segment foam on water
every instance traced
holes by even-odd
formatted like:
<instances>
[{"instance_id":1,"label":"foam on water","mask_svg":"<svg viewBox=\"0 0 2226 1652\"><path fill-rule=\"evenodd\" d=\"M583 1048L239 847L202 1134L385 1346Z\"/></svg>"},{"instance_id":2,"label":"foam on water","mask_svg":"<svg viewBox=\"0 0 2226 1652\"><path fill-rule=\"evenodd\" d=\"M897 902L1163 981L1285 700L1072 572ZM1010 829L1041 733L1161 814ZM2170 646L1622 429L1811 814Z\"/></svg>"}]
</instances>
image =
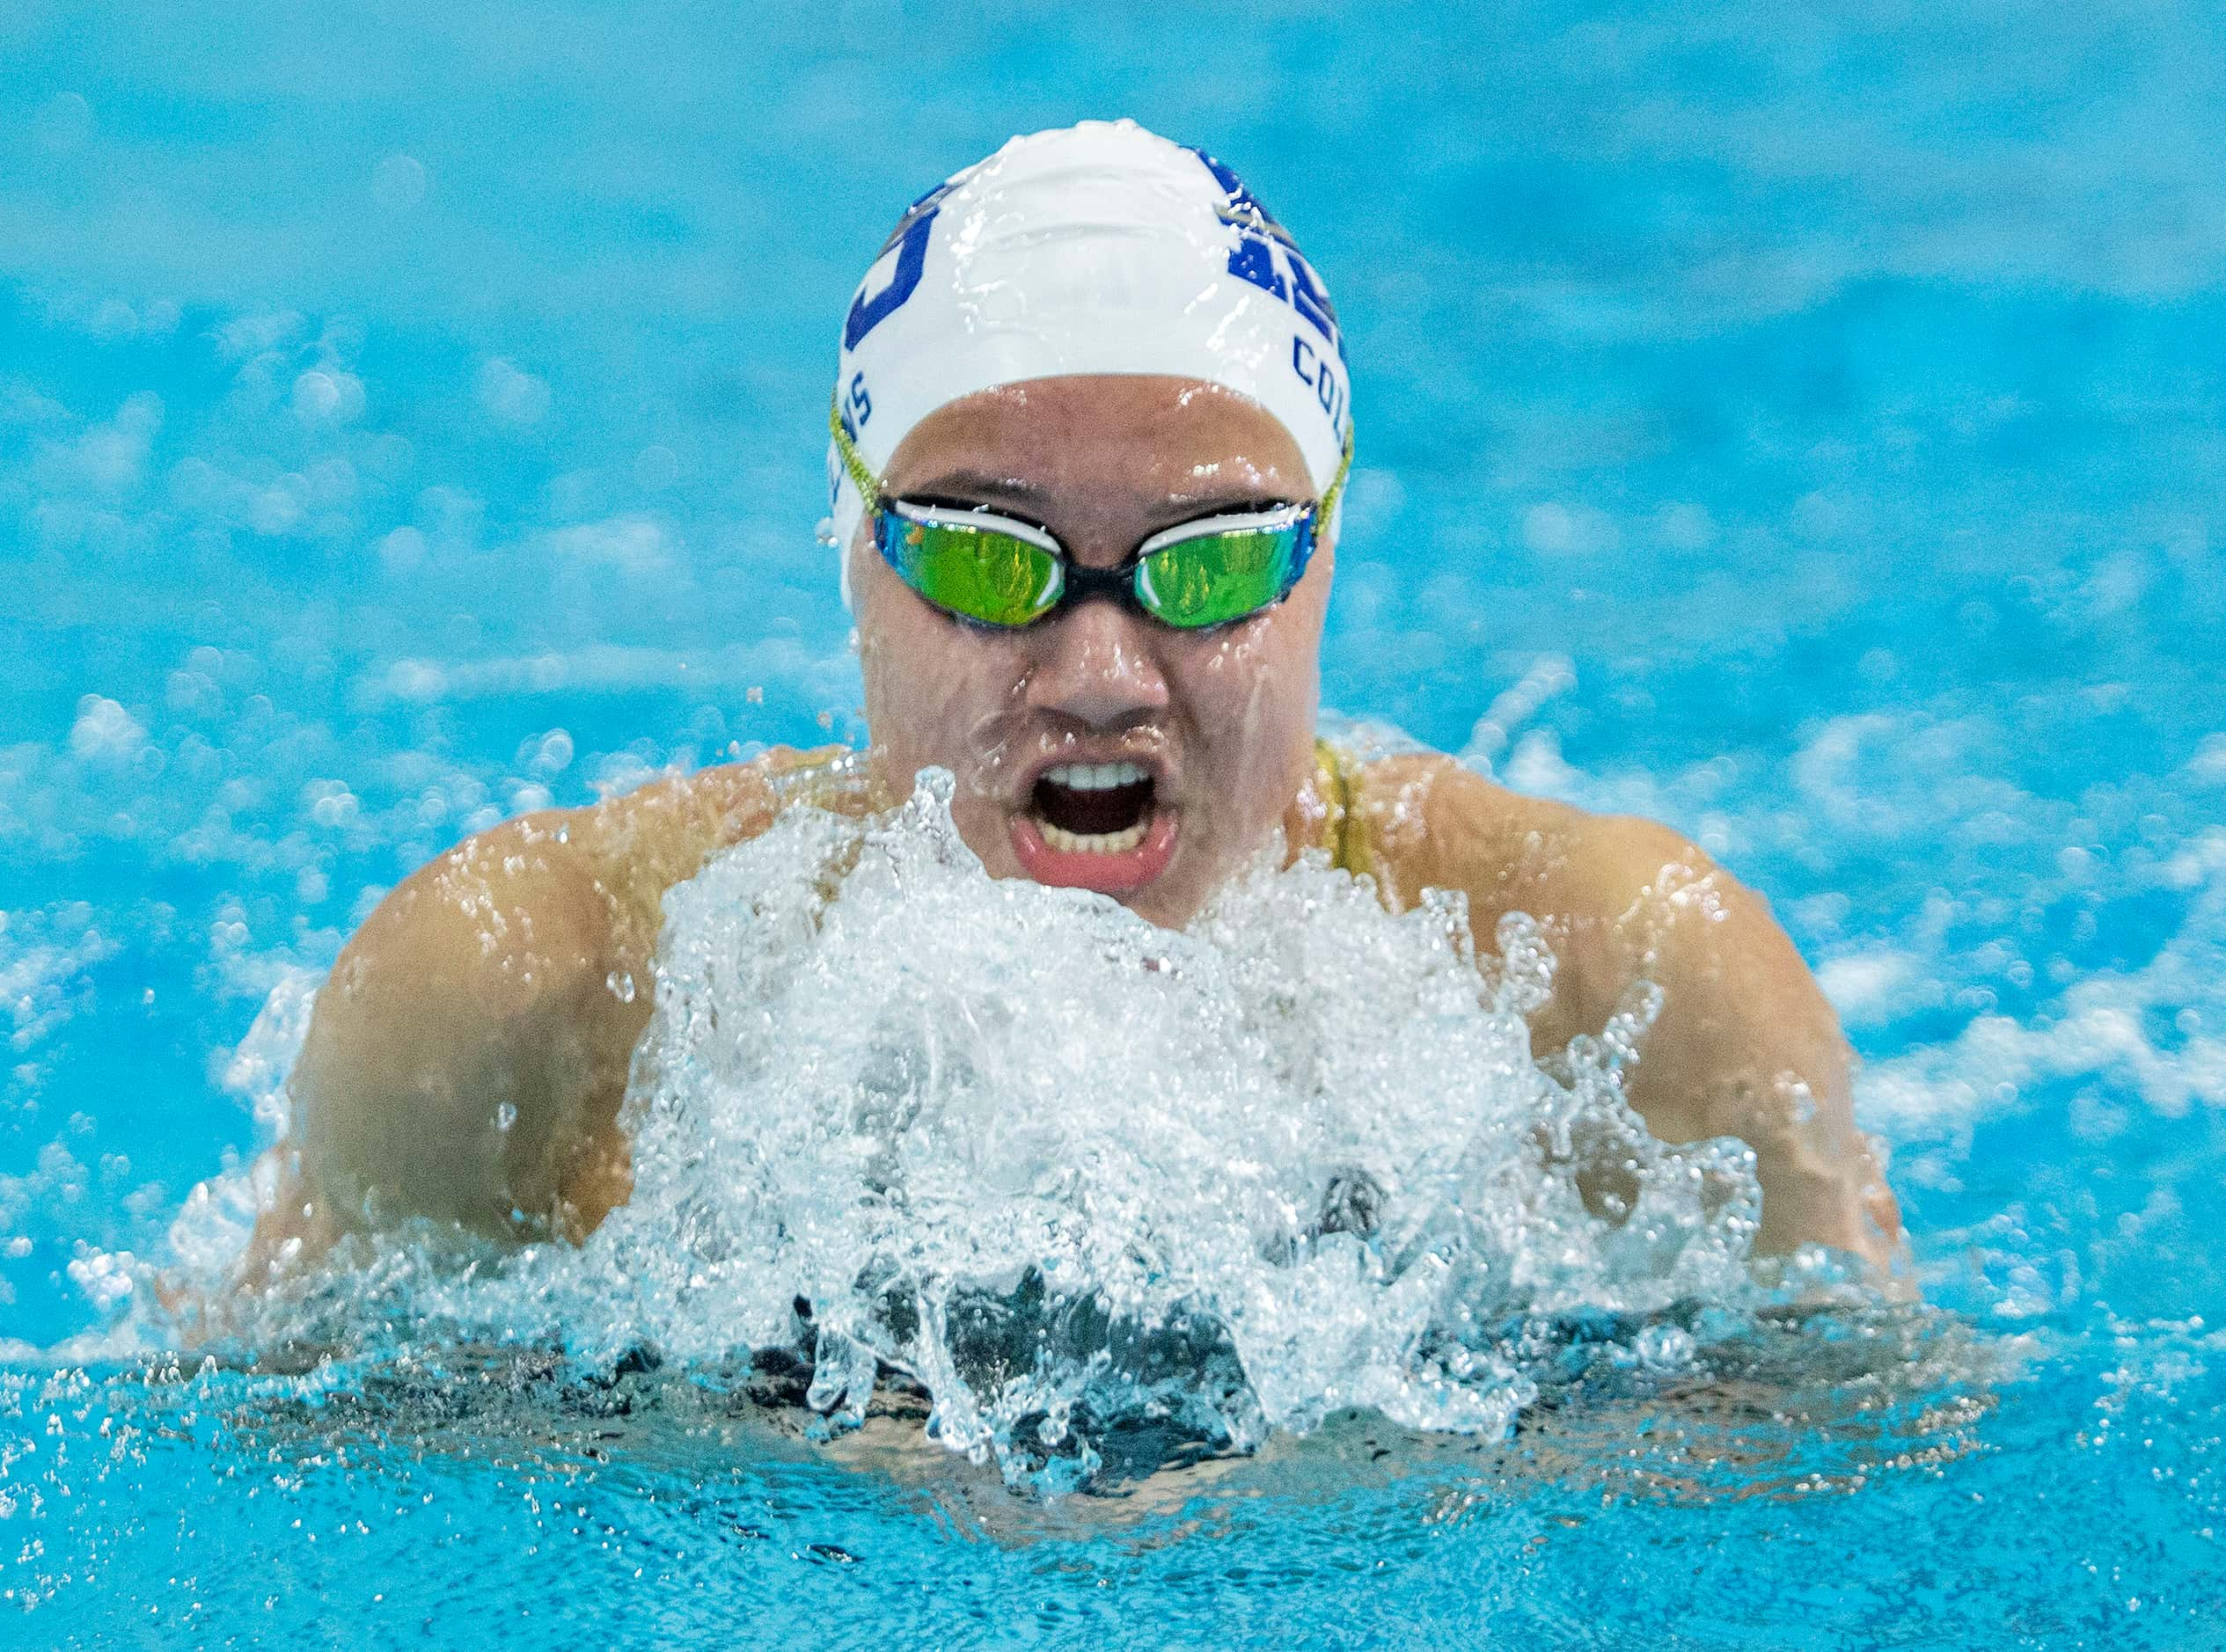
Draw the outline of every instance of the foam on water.
<instances>
[{"instance_id":1,"label":"foam on water","mask_svg":"<svg viewBox=\"0 0 2226 1652\"><path fill-rule=\"evenodd\" d=\"M950 823L948 778L934 771L900 811L868 824L802 807L668 895L653 1021L638 1050L626 1115L635 1145L635 1192L581 1248L552 1245L459 1273L407 1246L293 1301L274 1333L362 1338L393 1318L438 1335L561 1339L583 1361L610 1363L635 1347L706 1369L757 1350L794 1349L813 1368L809 1403L835 1428L862 1419L879 1374L926 1390L932 1436L1042 1490L1087 1480L1110 1434L1142 1429L1213 1449L1243 1449L1358 1406L1416 1429L1499 1431L1534 1395L1552 1316L1757 1301L1747 1255L1758 1200L1746 1149L1728 1141L1675 1150L1655 1142L1621 1098L1620 1070L1642 1056L1660 995L1642 990L1603 1032L1541 1064L1522 1016L1547 991L1554 961L1527 919L1510 919L1480 959L1457 897L1392 917L1367 882L1311 859L1285 872L1264 861L1181 934L1153 928L1105 896L988 878ZM1635 1167L1636 1201L1585 1191L1589 1166ZM1657 1327L1635 1356L1675 1363L1692 1338Z\"/></svg>"}]
</instances>

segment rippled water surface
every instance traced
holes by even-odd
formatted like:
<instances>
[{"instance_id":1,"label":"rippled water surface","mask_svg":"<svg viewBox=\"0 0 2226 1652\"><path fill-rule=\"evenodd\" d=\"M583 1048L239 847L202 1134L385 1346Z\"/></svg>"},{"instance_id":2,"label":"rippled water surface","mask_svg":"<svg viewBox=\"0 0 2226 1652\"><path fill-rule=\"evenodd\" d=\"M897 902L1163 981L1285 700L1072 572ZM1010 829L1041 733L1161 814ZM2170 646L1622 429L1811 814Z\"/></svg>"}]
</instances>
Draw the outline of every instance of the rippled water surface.
<instances>
[{"instance_id":1,"label":"rippled water surface","mask_svg":"<svg viewBox=\"0 0 2226 1652\"><path fill-rule=\"evenodd\" d=\"M2226 1188L2226 699L2222 676L2222 37L2195 8L1853 4L1807 23L1759 7L1104 9L803 8L311 8L33 4L0 27L0 1644L216 1644L296 1637L869 1643L2208 1646L2219 1639ZM1616 1246L1536 1146L1558 1118L1614 1127L1613 1085L1532 1067L1493 994L1465 993L1458 925L1377 916L1320 870L1247 888L1195 935L1157 938L1087 903L985 884L939 838L932 796L866 846L806 817L675 895L658 1030L634 1101L668 1167L586 1248L481 1257L425 1235L304 1287L203 1358L166 1351L151 1270L220 1265L317 976L385 888L468 830L739 752L860 734L857 671L823 551L820 420L838 307L900 204L1016 129L1121 113L1226 156L1306 244L1351 340L1359 447L1324 662L1327 702L1483 764L1515 787L1669 821L1771 897L1863 1055L1857 1113L1889 1148L1925 1304L1887 1307L1743 1270L1739 1166L1665 1156L1657 1247ZM787 1043L722 1042L699 1010L757 993ZM853 866L832 909L808 868Z\"/></svg>"}]
</instances>

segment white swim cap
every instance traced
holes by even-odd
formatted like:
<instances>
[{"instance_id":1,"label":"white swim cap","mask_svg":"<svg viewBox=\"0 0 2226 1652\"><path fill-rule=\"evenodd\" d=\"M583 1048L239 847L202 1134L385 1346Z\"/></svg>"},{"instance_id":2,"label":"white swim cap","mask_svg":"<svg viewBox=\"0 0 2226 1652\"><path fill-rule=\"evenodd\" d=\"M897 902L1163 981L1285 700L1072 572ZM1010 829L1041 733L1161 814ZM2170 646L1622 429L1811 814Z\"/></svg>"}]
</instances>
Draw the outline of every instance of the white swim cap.
<instances>
[{"instance_id":1,"label":"white swim cap","mask_svg":"<svg viewBox=\"0 0 2226 1652\"><path fill-rule=\"evenodd\" d=\"M847 312L838 363L836 413L871 474L881 476L905 434L936 408L978 391L1037 378L1077 374L1175 375L1219 384L1258 401L1288 429L1305 457L1318 494L1331 486L1350 437L1349 382L1340 332L1327 292L1294 244L1233 172L1211 157L1125 121L1095 121L1017 138L914 202L860 284ZM865 504L832 442L829 455L832 527L848 603L847 554Z\"/></svg>"}]
</instances>

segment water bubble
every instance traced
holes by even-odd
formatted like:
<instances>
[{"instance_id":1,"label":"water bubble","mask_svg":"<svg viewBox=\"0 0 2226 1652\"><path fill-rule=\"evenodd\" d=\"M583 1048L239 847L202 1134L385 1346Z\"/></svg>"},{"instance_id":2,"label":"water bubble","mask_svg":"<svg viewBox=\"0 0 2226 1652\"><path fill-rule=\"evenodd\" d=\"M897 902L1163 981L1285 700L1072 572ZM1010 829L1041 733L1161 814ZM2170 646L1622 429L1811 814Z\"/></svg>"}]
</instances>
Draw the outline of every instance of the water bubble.
<instances>
[{"instance_id":1,"label":"water bubble","mask_svg":"<svg viewBox=\"0 0 2226 1652\"><path fill-rule=\"evenodd\" d=\"M310 422L331 418L337 413L340 404L340 393L335 381L330 374L312 369L297 376L292 399L297 415Z\"/></svg>"},{"instance_id":2,"label":"water bubble","mask_svg":"<svg viewBox=\"0 0 2226 1652\"><path fill-rule=\"evenodd\" d=\"M83 144L92 131L92 113L86 99L76 91L66 91L55 96L40 107L33 120L33 135L41 149L56 155L70 153Z\"/></svg>"},{"instance_id":3,"label":"water bubble","mask_svg":"<svg viewBox=\"0 0 2226 1652\"><path fill-rule=\"evenodd\" d=\"M120 763L135 755L147 740L146 727L117 701L97 694L87 694L79 700L77 717L70 733L70 745L72 754L83 759L105 764Z\"/></svg>"},{"instance_id":4,"label":"water bubble","mask_svg":"<svg viewBox=\"0 0 2226 1652\"><path fill-rule=\"evenodd\" d=\"M291 395L291 410L297 419L306 425L340 424L361 414L365 401L362 384L355 376L336 368L307 369L296 376Z\"/></svg>"},{"instance_id":5,"label":"water bubble","mask_svg":"<svg viewBox=\"0 0 2226 1652\"><path fill-rule=\"evenodd\" d=\"M248 524L258 534L273 537L285 534L300 523L303 514L300 500L287 482L294 479L282 479L279 484L257 490L248 505Z\"/></svg>"},{"instance_id":6,"label":"water bubble","mask_svg":"<svg viewBox=\"0 0 2226 1652\"><path fill-rule=\"evenodd\" d=\"M523 759L538 775L552 778L568 768L575 757L575 743L567 730L559 727L550 731L537 741L531 740L520 749Z\"/></svg>"},{"instance_id":7,"label":"water bubble","mask_svg":"<svg viewBox=\"0 0 2226 1652\"><path fill-rule=\"evenodd\" d=\"M404 526L392 530L378 540L377 552L383 569L390 575L400 575L415 572L425 562L427 544L424 535L415 527Z\"/></svg>"},{"instance_id":8,"label":"water bubble","mask_svg":"<svg viewBox=\"0 0 2226 1652\"><path fill-rule=\"evenodd\" d=\"M1614 519L1595 507L1548 501L1531 507L1522 517L1520 530L1525 546L1534 552L1549 555L1585 555L1614 551L1620 543L1620 532Z\"/></svg>"},{"instance_id":9,"label":"water bubble","mask_svg":"<svg viewBox=\"0 0 2226 1652\"><path fill-rule=\"evenodd\" d=\"M99 1250L78 1241L78 1254L65 1266L65 1272L99 1313L106 1313L135 1293L139 1271L134 1254L128 1250L111 1252Z\"/></svg>"},{"instance_id":10,"label":"water bubble","mask_svg":"<svg viewBox=\"0 0 2226 1652\"><path fill-rule=\"evenodd\" d=\"M319 827L340 828L353 825L357 822L361 810L360 801L342 781L335 779L313 779L304 786L302 796L312 820Z\"/></svg>"},{"instance_id":11,"label":"water bubble","mask_svg":"<svg viewBox=\"0 0 2226 1652\"><path fill-rule=\"evenodd\" d=\"M120 298L112 297L102 302L89 320L88 328L94 337L104 341L113 341L131 337L140 330L140 318L137 311L127 302Z\"/></svg>"},{"instance_id":12,"label":"water bubble","mask_svg":"<svg viewBox=\"0 0 2226 1652\"><path fill-rule=\"evenodd\" d=\"M476 381L477 395L483 408L502 422L517 426L535 425L548 413L552 400L547 384L536 376L522 370L503 358L493 358L482 364Z\"/></svg>"},{"instance_id":13,"label":"water bubble","mask_svg":"<svg viewBox=\"0 0 2226 1652\"><path fill-rule=\"evenodd\" d=\"M406 212L421 202L428 192L429 179L424 164L407 154L395 154L382 159L373 169L370 188L374 201L384 209L395 213Z\"/></svg>"},{"instance_id":14,"label":"water bubble","mask_svg":"<svg viewBox=\"0 0 2226 1652\"><path fill-rule=\"evenodd\" d=\"M1642 1365L1656 1371L1671 1371L1681 1369L1690 1362L1695 1348L1695 1338L1686 1330L1677 1325L1658 1322L1643 1327L1633 1340L1633 1351Z\"/></svg>"}]
</instances>

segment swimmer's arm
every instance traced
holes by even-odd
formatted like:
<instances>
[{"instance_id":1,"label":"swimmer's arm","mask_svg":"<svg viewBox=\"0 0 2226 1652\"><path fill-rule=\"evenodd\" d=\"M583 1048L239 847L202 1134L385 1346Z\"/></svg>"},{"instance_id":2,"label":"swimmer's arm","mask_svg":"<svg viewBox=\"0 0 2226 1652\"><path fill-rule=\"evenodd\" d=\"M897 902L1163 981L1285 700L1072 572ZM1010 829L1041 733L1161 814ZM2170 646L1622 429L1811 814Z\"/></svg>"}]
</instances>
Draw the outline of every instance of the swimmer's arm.
<instances>
[{"instance_id":1,"label":"swimmer's arm","mask_svg":"<svg viewBox=\"0 0 2226 1652\"><path fill-rule=\"evenodd\" d=\"M438 857L398 886L349 941L319 993L305 1042L289 1080L295 1129L283 1151L294 1173L265 1225L318 1248L342 1232L421 1216L485 1232L529 1232L535 1220L566 1227L561 1205L571 1185L593 1170L587 1155L614 1116L626 1060L647 1005L622 1001L608 983L634 961L619 901L563 813L507 822Z\"/></svg>"},{"instance_id":2,"label":"swimmer's arm","mask_svg":"<svg viewBox=\"0 0 2226 1652\"><path fill-rule=\"evenodd\" d=\"M249 1257L250 1274L324 1247L348 1230L422 1216L493 1234L584 1234L630 1191L630 1160L616 1121L632 1051L651 1010L651 969L665 889L695 873L712 852L763 830L778 810L771 777L802 759L787 752L659 783L594 808L530 815L480 834L421 868L389 895L344 948L319 995L290 1084L295 1129L277 1151L278 1193Z\"/></svg>"},{"instance_id":3,"label":"swimmer's arm","mask_svg":"<svg viewBox=\"0 0 2226 1652\"><path fill-rule=\"evenodd\" d=\"M1582 816L1565 949L1574 970L1564 1001L1587 1028L1601 1026L1629 984L1644 978L1663 989L1662 1012L1626 1079L1626 1097L1657 1137L1674 1144L1731 1135L1754 1149L1762 1199L1757 1254L1783 1254L1804 1243L1825 1243L1889 1270L1900 1253L1900 1211L1853 1117L1850 1052L1835 1012L1766 902L1673 831L1648 820Z\"/></svg>"},{"instance_id":4,"label":"swimmer's arm","mask_svg":"<svg viewBox=\"0 0 2226 1652\"><path fill-rule=\"evenodd\" d=\"M1644 979L1663 989L1663 1010L1626 1077L1626 1096L1656 1137L1673 1144L1732 1135L1754 1148L1763 1198L1757 1252L1780 1254L1808 1241L1832 1245L1887 1268L1899 1252L1899 1211L1852 1117L1849 1052L1834 1012L1766 903L1675 832L1647 820L1590 815L1564 805L1513 795L1446 758L1410 757L1373 764L1362 793L1385 884L1395 904L1409 904L1428 886L1466 892L1475 932L1487 946L1501 915L1519 910L1540 919L1558 957L1552 998L1532 1020L1538 1049L1558 1049L1577 1032L1598 1033L1631 985Z\"/></svg>"}]
</instances>

